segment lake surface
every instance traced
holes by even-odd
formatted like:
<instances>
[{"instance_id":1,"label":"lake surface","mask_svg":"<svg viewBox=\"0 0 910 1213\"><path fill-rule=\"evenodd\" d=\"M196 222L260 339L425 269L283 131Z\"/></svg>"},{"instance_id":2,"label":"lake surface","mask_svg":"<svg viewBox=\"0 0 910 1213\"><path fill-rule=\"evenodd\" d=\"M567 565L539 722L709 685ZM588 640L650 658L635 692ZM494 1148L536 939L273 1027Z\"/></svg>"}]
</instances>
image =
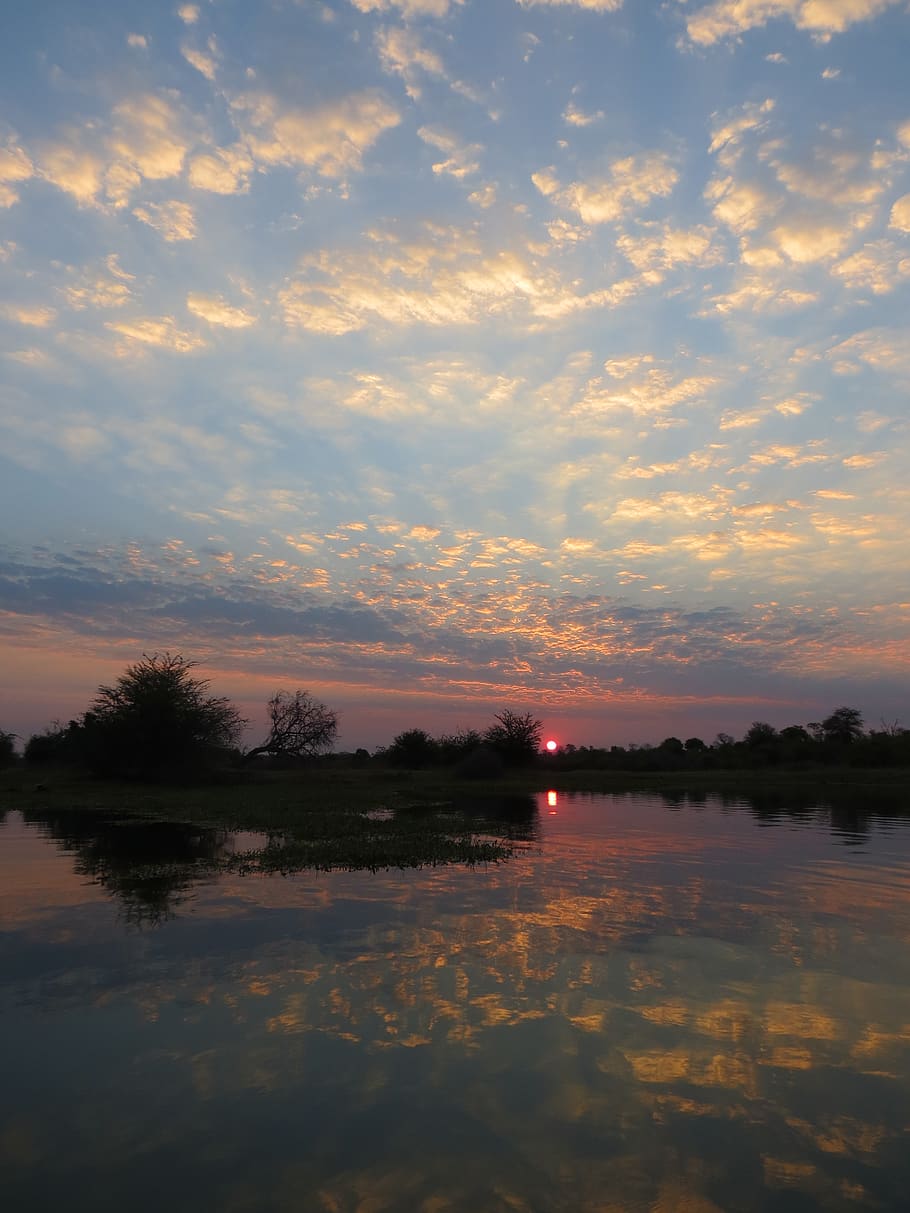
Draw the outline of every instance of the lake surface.
<instances>
[{"instance_id":1,"label":"lake surface","mask_svg":"<svg viewBox=\"0 0 910 1213\"><path fill-rule=\"evenodd\" d=\"M667 801L657 796L542 796L502 808L503 831L521 840L515 858L489 868L213 877L206 861L257 840L175 827L7 812L0 824L0 1200L11 1211L289 1213L730 1213L907 1210L910 1177L910 818L808 805Z\"/></svg>"}]
</instances>

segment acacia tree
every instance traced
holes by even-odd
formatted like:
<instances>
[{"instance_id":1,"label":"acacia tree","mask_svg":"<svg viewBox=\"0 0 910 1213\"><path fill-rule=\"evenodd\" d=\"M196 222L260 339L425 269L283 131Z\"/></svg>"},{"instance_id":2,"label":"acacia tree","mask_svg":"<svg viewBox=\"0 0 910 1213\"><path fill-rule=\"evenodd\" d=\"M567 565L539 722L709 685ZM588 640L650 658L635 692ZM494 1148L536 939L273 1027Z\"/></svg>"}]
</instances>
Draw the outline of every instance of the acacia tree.
<instances>
[{"instance_id":1,"label":"acacia tree","mask_svg":"<svg viewBox=\"0 0 910 1213\"><path fill-rule=\"evenodd\" d=\"M269 733L264 742L247 753L246 758L250 760L265 753L275 756L312 757L332 749L337 735L338 717L336 712L317 700L304 690L279 691L268 701Z\"/></svg>"},{"instance_id":2,"label":"acacia tree","mask_svg":"<svg viewBox=\"0 0 910 1213\"><path fill-rule=\"evenodd\" d=\"M821 727L825 740L831 741L841 744L849 744L863 737L863 718L859 709L843 706L835 710L831 715L821 722Z\"/></svg>"},{"instance_id":3,"label":"acacia tree","mask_svg":"<svg viewBox=\"0 0 910 1213\"><path fill-rule=\"evenodd\" d=\"M542 722L530 713L519 714L509 709L494 716L496 723L488 728L484 735L484 741L499 753L506 762L520 764L531 762L538 755L541 745Z\"/></svg>"},{"instance_id":4,"label":"acacia tree","mask_svg":"<svg viewBox=\"0 0 910 1213\"><path fill-rule=\"evenodd\" d=\"M209 682L194 675L198 663L177 654L147 655L127 669L112 686L100 686L91 707L82 718L80 743L90 764L99 772L147 776L159 775L166 770L182 771L200 765L213 750L235 745L246 722L227 698L208 695Z\"/></svg>"}]
</instances>

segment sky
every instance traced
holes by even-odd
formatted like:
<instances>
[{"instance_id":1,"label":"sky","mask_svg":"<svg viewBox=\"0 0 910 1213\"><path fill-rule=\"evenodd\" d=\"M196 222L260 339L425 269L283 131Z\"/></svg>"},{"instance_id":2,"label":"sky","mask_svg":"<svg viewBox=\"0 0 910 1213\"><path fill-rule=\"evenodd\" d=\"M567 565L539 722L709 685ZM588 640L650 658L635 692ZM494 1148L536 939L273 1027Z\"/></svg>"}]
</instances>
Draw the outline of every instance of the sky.
<instances>
[{"instance_id":1,"label":"sky","mask_svg":"<svg viewBox=\"0 0 910 1213\"><path fill-rule=\"evenodd\" d=\"M96 689L146 652L181 652L250 718L248 745L263 739L266 699L278 689L305 688L339 712L341 748L373 747L414 726L436 733L487 725L502 708L534 712L560 742L618 745L815 721L843 703L860 708L869 726L910 721L910 489L907 482L910 367L910 15L904 0L331 0L204 0L176 5L124 0L41 0L6 13L0 57L0 727L24 736L84 711Z\"/></svg>"}]
</instances>

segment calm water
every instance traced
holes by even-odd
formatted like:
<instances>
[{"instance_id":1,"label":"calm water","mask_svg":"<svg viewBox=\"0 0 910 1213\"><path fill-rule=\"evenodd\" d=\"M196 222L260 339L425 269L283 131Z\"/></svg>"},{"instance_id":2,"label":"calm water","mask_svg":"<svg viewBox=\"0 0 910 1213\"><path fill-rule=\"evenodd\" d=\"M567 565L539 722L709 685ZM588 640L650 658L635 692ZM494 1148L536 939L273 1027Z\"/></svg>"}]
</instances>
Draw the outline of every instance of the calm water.
<instances>
[{"instance_id":1,"label":"calm water","mask_svg":"<svg viewBox=\"0 0 910 1213\"><path fill-rule=\"evenodd\" d=\"M672 805L656 797L560 797L553 807L544 795L510 813L508 829L527 840L514 860L491 868L211 878L205 860L254 841L177 829L7 813L0 828L0 1200L8 1210L324 1213L712 1213L730 1211L906 1210L910 1183L910 819L808 808L797 815L712 800Z\"/></svg>"}]
</instances>

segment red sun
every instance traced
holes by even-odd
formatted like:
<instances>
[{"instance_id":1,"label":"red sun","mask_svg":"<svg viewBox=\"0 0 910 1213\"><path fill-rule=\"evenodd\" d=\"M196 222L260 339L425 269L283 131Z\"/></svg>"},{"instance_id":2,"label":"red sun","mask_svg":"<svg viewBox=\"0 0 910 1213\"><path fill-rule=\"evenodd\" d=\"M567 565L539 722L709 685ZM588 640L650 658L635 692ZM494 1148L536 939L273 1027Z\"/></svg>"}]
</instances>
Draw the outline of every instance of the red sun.
<instances>
[{"instance_id":1,"label":"red sun","mask_svg":"<svg viewBox=\"0 0 910 1213\"><path fill-rule=\"evenodd\" d=\"M558 748L558 744L555 740L551 739L546 742L546 749L551 753L555 752Z\"/></svg>"}]
</instances>

